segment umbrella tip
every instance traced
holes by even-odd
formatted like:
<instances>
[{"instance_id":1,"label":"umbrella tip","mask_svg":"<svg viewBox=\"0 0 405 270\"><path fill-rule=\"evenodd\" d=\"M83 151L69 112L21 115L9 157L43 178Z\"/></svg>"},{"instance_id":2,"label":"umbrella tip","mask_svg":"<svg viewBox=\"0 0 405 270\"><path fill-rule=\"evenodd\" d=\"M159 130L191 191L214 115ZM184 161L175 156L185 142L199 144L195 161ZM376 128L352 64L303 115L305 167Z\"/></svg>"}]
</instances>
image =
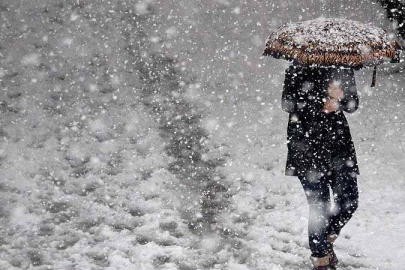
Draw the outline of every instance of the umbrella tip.
<instances>
[{"instance_id":1,"label":"umbrella tip","mask_svg":"<svg viewBox=\"0 0 405 270\"><path fill-rule=\"evenodd\" d=\"M377 66L374 66L372 81L371 87L375 87L376 83Z\"/></svg>"}]
</instances>

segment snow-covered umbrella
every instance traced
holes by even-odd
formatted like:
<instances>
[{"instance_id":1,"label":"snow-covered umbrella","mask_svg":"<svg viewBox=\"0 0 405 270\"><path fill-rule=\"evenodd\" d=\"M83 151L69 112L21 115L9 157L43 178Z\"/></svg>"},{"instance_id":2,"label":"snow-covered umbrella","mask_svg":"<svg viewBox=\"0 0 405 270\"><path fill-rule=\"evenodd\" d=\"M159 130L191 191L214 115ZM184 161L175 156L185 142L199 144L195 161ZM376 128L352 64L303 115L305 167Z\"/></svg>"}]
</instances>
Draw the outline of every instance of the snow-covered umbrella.
<instances>
[{"instance_id":1,"label":"snow-covered umbrella","mask_svg":"<svg viewBox=\"0 0 405 270\"><path fill-rule=\"evenodd\" d=\"M332 18L318 18L318 19L286 24L282 26L272 33L268 39L266 45L263 55L295 61L298 64L306 66L314 65L323 66L341 66L349 68L360 68L368 66L374 66L373 81L372 86L375 86L376 74L376 66L386 61L393 62L399 62L400 53L403 48L395 38L395 35L387 33L385 30L371 25L351 20Z\"/></svg>"}]
</instances>

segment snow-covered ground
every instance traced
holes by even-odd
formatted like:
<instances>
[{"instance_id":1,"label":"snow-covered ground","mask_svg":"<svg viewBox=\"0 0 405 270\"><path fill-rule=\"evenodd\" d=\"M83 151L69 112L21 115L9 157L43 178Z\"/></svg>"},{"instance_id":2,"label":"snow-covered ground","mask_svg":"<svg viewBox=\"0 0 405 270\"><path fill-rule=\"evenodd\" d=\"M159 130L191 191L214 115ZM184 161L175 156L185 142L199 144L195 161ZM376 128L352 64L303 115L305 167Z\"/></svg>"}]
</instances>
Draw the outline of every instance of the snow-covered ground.
<instances>
[{"instance_id":1,"label":"snow-covered ground","mask_svg":"<svg viewBox=\"0 0 405 270\"><path fill-rule=\"evenodd\" d=\"M0 3L1 32L0 37L0 202L0 269L178 269L182 270L201 269L305 269L310 267L307 240L307 208L304 194L297 178L284 176L287 114L280 109L281 89L287 62L260 57L265 39L271 30L285 22L324 16L348 17L390 28L382 9L369 1L257 1L221 0L197 1L39 0L27 1L5 0ZM405 263L405 209L404 98L404 71L379 74L376 89L370 89L371 71L363 70L356 73L361 108L348 118L359 160L360 207L335 244L343 269L401 269Z\"/></svg>"}]
</instances>

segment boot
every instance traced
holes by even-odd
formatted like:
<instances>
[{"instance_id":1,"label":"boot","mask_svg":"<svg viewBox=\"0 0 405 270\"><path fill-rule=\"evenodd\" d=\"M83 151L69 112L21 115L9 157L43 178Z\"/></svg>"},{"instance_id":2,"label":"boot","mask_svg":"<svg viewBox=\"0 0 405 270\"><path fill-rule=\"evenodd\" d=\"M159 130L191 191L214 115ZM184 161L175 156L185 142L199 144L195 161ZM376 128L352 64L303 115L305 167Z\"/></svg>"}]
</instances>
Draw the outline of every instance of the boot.
<instances>
[{"instance_id":1,"label":"boot","mask_svg":"<svg viewBox=\"0 0 405 270\"><path fill-rule=\"evenodd\" d=\"M328 266L330 266L329 261L329 256L321 257L322 258L312 257L311 255L311 259L313 266L313 270L328 270Z\"/></svg>"},{"instance_id":2,"label":"boot","mask_svg":"<svg viewBox=\"0 0 405 270\"><path fill-rule=\"evenodd\" d=\"M339 261L334 251L334 243L336 239L338 236L337 234L327 235L327 241L329 261L330 266L332 269L336 269L336 267Z\"/></svg>"}]
</instances>

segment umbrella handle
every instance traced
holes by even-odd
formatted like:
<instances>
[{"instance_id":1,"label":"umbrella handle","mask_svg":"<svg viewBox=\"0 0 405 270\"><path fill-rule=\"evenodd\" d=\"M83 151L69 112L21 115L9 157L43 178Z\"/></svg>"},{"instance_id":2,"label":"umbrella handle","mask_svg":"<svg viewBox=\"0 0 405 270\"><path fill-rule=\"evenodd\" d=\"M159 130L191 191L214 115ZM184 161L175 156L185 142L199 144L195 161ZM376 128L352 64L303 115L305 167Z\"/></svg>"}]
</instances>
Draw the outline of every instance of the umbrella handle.
<instances>
[{"instance_id":1,"label":"umbrella handle","mask_svg":"<svg viewBox=\"0 0 405 270\"><path fill-rule=\"evenodd\" d=\"M371 87L375 87L376 83L377 68L377 66L374 66L372 81Z\"/></svg>"}]
</instances>

